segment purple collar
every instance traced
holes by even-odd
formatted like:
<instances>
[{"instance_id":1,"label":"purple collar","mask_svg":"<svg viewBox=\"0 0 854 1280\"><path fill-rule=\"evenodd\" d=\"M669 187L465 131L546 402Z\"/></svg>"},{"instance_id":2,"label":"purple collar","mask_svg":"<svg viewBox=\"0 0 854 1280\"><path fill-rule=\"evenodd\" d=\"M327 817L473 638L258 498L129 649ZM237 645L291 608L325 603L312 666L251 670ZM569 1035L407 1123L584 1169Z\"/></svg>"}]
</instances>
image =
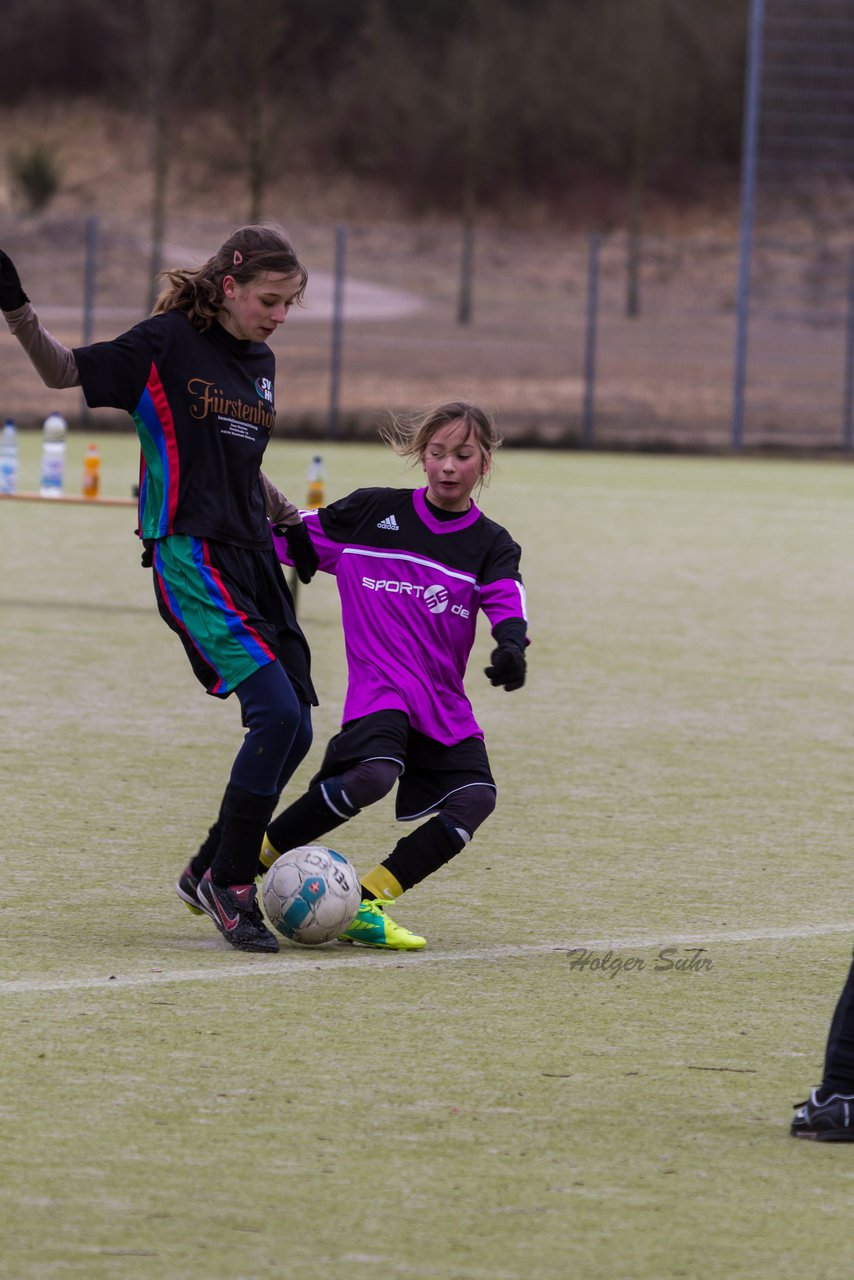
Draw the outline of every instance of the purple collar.
<instances>
[{"instance_id":1,"label":"purple collar","mask_svg":"<svg viewBox=\"0 0 854 1280\"><path fill-rule=\"evenodd\" d=\"M440 534L445 533L458 532L472 525L479 517L481 513L473 500L468 511L461 513L457 519L440 520L433 515L426 502L426 487L413 491L412 498L416 513L425 525L434 533Z\"/></svg>"}]
</instances>

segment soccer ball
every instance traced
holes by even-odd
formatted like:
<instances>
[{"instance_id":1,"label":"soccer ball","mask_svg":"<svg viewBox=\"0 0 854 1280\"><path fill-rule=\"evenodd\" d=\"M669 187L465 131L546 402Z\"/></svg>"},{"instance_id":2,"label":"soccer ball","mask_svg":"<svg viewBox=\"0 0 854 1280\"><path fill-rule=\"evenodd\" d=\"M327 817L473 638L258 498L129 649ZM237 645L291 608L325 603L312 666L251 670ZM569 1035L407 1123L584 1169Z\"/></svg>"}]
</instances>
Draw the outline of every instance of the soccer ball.
<instances>
[{"instance_id":1,"label":"soccer ball","mask_svg":"<svg viewBox=\"0 0 854 1280\"><path fill-rule=\"evenodd\" d=\"M305 945L318 945L336 938L350 925L358 912L361 900L361 889L357 873L351 863L341 854L321 845L306 845L291 850L280 856L267 872L263 882L262 895L265 910L273 927L287 939Z\"/></svg>"}]
</instances>

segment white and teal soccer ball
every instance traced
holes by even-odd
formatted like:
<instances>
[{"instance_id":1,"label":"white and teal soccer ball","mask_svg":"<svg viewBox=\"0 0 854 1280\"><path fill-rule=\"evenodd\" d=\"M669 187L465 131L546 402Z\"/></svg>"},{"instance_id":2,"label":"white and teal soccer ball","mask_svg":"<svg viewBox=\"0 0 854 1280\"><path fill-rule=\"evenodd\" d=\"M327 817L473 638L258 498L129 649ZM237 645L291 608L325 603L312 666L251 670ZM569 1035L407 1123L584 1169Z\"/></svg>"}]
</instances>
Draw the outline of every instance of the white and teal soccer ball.
<instances>
[{"instance_id":1,"label":"white and teal soccer ball","mask_svg":"<svg viewBox=\"0 0 854 1280\"><path fill-rule=\"evenodd\" d=\"M351 924L360 907L361 891L358 875L346 857L323 845L308 845L293 849L280 856L267 872L263 882L262 895L265 911L273 927L288 940L305 945L318 945L336 938Z\"/></svg>"}]
</instances>

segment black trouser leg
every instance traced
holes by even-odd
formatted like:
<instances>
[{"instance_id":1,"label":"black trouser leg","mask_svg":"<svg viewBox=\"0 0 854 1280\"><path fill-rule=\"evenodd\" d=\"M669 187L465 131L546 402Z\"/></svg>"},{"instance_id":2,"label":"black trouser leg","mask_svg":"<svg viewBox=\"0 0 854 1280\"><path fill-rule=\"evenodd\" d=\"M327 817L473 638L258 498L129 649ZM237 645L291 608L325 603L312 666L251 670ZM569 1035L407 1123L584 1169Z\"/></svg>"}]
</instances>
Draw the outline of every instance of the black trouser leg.
<instances>
[{"instance_id":1,"label":"black trouser leg","mask_svg":"<svg viewBox=\"0 0 854 1280\"><path fill-rule=\"evenodd\" d=\"M831 1023L826 1048L822 1088L831 1092L854 1093L854 964L853 960L845 983L837 1002Z\"/></svg>"}]
</instances>

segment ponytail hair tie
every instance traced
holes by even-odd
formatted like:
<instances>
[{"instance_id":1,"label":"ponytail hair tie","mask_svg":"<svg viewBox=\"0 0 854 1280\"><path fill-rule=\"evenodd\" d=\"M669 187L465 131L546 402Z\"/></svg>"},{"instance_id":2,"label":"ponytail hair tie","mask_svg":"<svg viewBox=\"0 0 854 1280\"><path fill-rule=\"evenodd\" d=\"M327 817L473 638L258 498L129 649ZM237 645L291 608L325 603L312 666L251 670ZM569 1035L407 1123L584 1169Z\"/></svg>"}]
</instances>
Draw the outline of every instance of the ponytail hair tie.
<instances>
[{"instance_id":1,"label":"ponytail hair tie","mask_svg":"<svg viewBox=\"0 0 854 1280\"><path fill-rule=\"evenodd\" d=\"M233 265L237 266L242 264L244 260L242 255L239 250L235 250L233 256Z\"/></svg>"}]
</instances>

